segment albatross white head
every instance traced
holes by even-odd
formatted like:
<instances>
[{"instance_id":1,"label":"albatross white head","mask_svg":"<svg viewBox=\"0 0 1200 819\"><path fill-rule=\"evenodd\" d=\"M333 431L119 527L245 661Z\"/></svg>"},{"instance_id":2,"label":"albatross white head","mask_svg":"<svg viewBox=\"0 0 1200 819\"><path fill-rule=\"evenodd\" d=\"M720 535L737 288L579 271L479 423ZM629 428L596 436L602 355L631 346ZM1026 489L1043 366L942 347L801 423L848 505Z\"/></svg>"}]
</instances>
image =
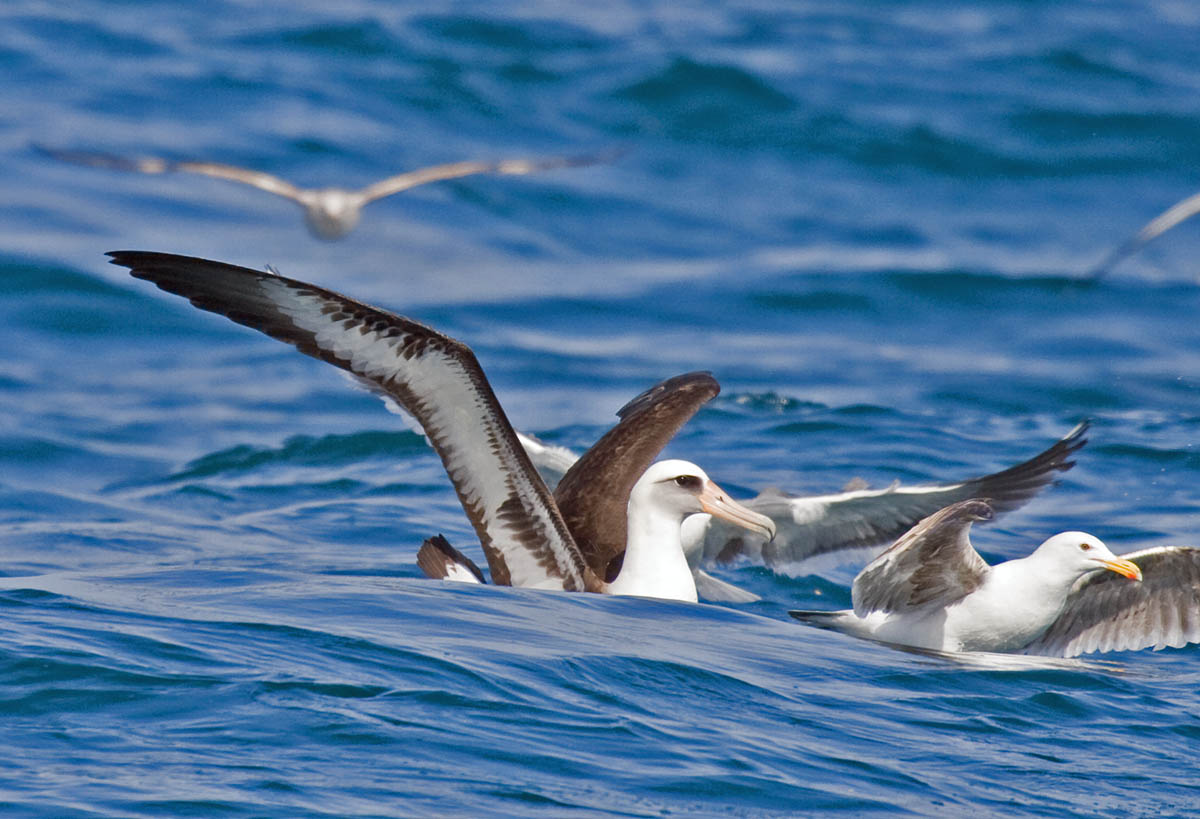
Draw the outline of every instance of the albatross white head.
<instances>
[{"instance_id":1,"label":"albatross white head","mask_svg":"<svg viewBox=\"0 0 1200 819\"><path fill-rule=\"evenodd\" d=\"M695 464L679 460L668 460L653 464L641 477L631 491L628 506L626 551L621 571L607 589L610 594L634 595L691 601L697 600L694 578L683 553L680 527L687 516L700 513L708 513L761 534L768 539L774 538L775 528L772 520L735 502Z\"/></svg>"}]
</instances>

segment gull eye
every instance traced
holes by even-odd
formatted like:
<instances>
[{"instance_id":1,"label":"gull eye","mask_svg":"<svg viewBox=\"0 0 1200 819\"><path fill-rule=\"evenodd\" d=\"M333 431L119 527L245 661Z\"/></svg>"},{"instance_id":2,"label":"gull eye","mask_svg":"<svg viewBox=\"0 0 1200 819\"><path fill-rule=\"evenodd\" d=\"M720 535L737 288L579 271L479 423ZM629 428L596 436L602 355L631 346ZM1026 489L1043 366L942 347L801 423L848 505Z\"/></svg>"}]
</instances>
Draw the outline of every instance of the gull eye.
<instances>
[{"instance_id":1,"label":"gull eye","mask_svg":"<svg viewBox=\"0 0 1200 819\"><path fill-rule=\"evenodd\" d=\"M681 475L673 479L675 484L683 488L691 490L695 490L701 488L701 479L695 475Z\"/></svg>"},{"instance_id":2,"label":"gull eye","mask_svg":"<svg viewBox=\"0 0 1200 819\"><path fill-rule=\"evenodd\" d=\"M1083 551L1089 551L1092 549L1092 545L1086 542L1084 542L1079 544L1079 548Z\"/></svg>"}]
</instances>

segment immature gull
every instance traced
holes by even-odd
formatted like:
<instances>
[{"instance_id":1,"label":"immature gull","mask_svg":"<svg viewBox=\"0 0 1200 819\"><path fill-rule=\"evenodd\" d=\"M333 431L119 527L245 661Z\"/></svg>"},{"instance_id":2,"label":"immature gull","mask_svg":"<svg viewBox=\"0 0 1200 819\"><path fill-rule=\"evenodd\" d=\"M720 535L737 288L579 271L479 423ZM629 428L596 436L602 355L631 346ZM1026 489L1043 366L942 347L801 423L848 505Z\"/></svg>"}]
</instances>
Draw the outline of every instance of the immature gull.
<instances>
[{"instance_id":1,"label":"immature gull","mask_svg":"<svg viewBox=\"0 0 1200 819\"><path fill-rule=\"evenodd\" d=\"M463 161L426 167L387 178L357 190L334 187L315 189L300 188L285 180L264 172L218 163L199 161L176 161L155 157L127 158L99 152L60 150L37 146L39 151L55 159L95 167L154 174L177 172L191 173L243 183L291 200L303 208L306 223L311 233L318 238L332 240L342 238L357 225L363 207L371 202L424 184L480 174L522 175L558 168L590 165L610 160L617 155L616 151L592 154L531 159L522 158L493 161Z\"/></svg>"},{"instance_id":2,"label":"immature gull","mask_svg":"<svg viewBox=\"0 0 1200 819\"><path fill-rule=\"evenodd\" d=\"M592 569L572 536L555 501L522 448L472 351L465 345L412 320L370 306L325 289L278 275L191 257L136 251L111 252L112 262L129 268L135 277L149 280L164 290L188 298L196 307L221 314L297 347L302 352L342 368L395 401L415 417L441 460L481 543L494 583L516 586L613 593L629 587L611 583ZM739 515L769 536L772 522L721 498L707 497L720 491L689 471L676 486L708 504L707 511ZM677 533L675 543L666 542L663 549L679 551Z\"/></svg>"},{"instance_id":3,"label":"immature gull","mask_svg":"<svg viewBox=\"0 0 1200 819\"><path fill-rule=\"evenodd\" d=\"M975 499L954 504L923 520L857 575L852 588L853 610L837 612L790 611L791 615L804 622L891 643L950 652L978 651L1007 652L1067 657L1089 652L1185 645L1200 640L1200 550L1178 547L1148 549L1117 557L1095 536L1075 531L1058 534L1045 541L1030 556L988 566L970 544L969 529L973 521L990 519L993 511L985 501Z\"/></svg>"},{"instance_id":4,"label":"immature gull","mask_svg":"<svg viewBox=\"0 0 1200 819\"><path fill-rule=\"evenodd\" d=\"M1107 273L1120 262L1135 253L1148 243L1180 223L1200 213L1200 193L1196 193L1178 202L1152 219L1135 234L1115 249L1098 265L1087 274L1092 277L1099 277Z\"/></svg>"}]
</instances>

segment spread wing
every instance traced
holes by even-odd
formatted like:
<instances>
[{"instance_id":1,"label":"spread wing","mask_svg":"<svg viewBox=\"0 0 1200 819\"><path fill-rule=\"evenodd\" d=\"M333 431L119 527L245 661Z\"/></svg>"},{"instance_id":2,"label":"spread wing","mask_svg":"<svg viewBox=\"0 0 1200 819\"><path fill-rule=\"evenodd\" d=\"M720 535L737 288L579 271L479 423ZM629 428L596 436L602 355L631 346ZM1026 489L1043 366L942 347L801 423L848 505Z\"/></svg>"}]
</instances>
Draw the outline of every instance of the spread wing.
<instances>
[{"instance_id":1,"label":"spread wing","mask_svg":"<svg viewBox=\"0 0 1200 819\"><path fill-rule=\"evenodd\" d=\"M853 608L858 617L865 617L872 612L911 613L927 608L941 608L962 598L980 586L990 569L970 543L969 532L972 522L992 519L993 513L987 502L975 499L956 503L922 520L855 577L852 589Z\"/></svg>"},{"instance_id":2,"label":"spread wing","mask_svg":"<svg viewBox=\"0 0 1200 819\"><path fill-rule=\"evenodd\" d=\"M187 172L239 182L297 201L301 200L303 191L285 180L267 173L223 164L197 161L174 161L156 157L127 158L100 152L57 150L38 146L38 150L43 154L62 161L94 167L151 174L159 174L171 172Z\"/></svg>"},{"instance_id":3,"label":"spread wing","mask_svg":"<svg viewBox=\"0 0 1200 819\"><path fill-rule=\"evenodd\" d=\"M883 490L858 490L821 496L793 497L771 490L746 503L748 507L775 520L777 536L768 544L750 542L755 537L715 519L706 534L705 555L709 560L721 554L726 560L743 553L751 557L761 548L763 562L781 572L802 561L833 552L878 546L900 536L921 519L953 503L973 498L987 498L997 514L1019 508L1075 464L1071 456L1086 444L1087 422L1078 425L1051 447L1032 458L1000 472L952 484L907 486L894 485Z\"/></svg>"},{"instance_id":4,"label":"spread wing","mask_svg":"<svg viewBox=\"0 0 1200 819\"><path fill-rule=\"evenodd\" d=\"M364 204L425 184L479 174L524 175L558 168L584 166L610 161L618 156L618 152L611 151L582 155L553 157L538 159L511 159L496 161L465 161L436 165L404 173L381 180L358 191Z\"/></svg>"},{"instance_id":5,"label":"spread wing","mask_svg":"<svg viewBox=\"0 0 1200 819\"><path fill-rule=\"evenodd\" d=\"M1180 223L1200 213L1200 193L1196 193L1172 206L1157 216L1145 225L1134 235L1116 249L1088 274L1094 277L1104 275L1121 261L1138 251L1146 244Z\"/></svg>"},{"instance_id":6,"label":"spread wing","mask_svg":"<svg viewBox=\"0 0 1200 819\"><path fill-rule=\"evenodd\" d=\"M720 386L708 372L693 372L667 379L639 395L618 411L620 421L575 462L558 483L554 496L559 509L586 562L600 578L609 577L611 563L624 554L627 536L627 508L632 487L680 428L705 403L719 393Z\"/></svg>"},{"instance_id":7,"label":"spread wing","mask_svg":"<svg viewBox=\"0 0 1200 819\"><path fill-rule=\"evenodd\" d=\"M1183 646L1200 640L1200 550L1186 547L1160 547L1122 555L1142 569L1143 581L1134 582L1113 572L1097 572L1081 580L1072 591L1063 612L1044 634L1024 649L1023 653L1053 656L1070 657L1085 653Z\"/></svg>"},{"instance_id":8,"label":"spread wing","mask_svg":"<svg viewBox=\"0 0 1200 819\"><path fill-rule=\"evenodd\" d=\"M113 263L130 268L133 275L190 300L196 307L220 314L294 346L302 352L347 370L396 400L417 419L440 458L479 537L495 584L584 590L589 584L583 561L549 493L529 461L470 348L417 322L351 300L331 291L274 274L201 259L157 253L122 251L111 253Z\"/></svg>"}]
</instances>

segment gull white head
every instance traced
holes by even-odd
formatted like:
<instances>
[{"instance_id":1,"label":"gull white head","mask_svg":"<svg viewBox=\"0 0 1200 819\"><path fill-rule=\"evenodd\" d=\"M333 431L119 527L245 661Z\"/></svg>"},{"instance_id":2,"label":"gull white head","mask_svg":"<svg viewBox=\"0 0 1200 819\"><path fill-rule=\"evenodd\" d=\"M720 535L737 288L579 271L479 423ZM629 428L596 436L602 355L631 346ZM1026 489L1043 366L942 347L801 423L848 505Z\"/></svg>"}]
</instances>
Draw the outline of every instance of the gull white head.
<instances>
[{"instance_id":1,"label":"gull white head","mask_svg":"<svg viewBox=\"0 0 1200 819\"><path fill-rule=\"evenodd\" d=\"M1136 581L1142 580L1142 573L1138 566L1130 561L1116 557L1101 540L1089 534L1077 531L1068 531L1053 536L1041 544L1031 557L1052 566L1073 581L1096 571L1109 570Z\"/></svg>"},{"instance_id":2,"label":"gull white head","mask_svg":"<svg viewBox=\"0 0 1200 819\"><path fill-rule=\"evenodd\" d=\"M351 231L359 222L363 200L361 193L337 188L326 188L318 190L305 191L301 199L306 223L312 232L320 238L330 240L341 238Z\"/></svg>"}]
</instances>

